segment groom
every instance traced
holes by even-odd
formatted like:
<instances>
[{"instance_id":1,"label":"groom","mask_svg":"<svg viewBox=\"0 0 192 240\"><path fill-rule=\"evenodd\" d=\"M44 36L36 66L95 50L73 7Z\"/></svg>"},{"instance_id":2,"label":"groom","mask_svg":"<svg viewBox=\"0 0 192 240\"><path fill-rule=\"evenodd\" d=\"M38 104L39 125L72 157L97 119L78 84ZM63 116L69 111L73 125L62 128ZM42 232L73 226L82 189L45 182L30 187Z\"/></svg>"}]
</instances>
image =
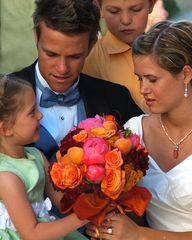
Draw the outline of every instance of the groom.
<instances>
[{"instance_id":1,"label":"groom","mask_svg":"<svg viewBox=\"0 0 192 240\"><path fill-rule=\"evenodd\" d=\"M115 116L118 123L123 124L131 117L142 114L142 112L132 99L128 90L123 86L88 76L81 73L85 59L94 43L96 42L99 29L99 21L100 17L99 10L92 0L73 0L69 1L65 0L35 0L36 6L33 16L34 30L38 54L38 58L32 65L12 74L31 82L36 94L37 108L42 112L44 117L41 121L40 132L40 139L35 145L44 152L47 158L51 161L53 160L59 144L61 140L69 131L71 127L77 126L78 122L88 117L93 117L97 114L101 115L106 114L111 114Z\"/></svg>"}]
</instances>

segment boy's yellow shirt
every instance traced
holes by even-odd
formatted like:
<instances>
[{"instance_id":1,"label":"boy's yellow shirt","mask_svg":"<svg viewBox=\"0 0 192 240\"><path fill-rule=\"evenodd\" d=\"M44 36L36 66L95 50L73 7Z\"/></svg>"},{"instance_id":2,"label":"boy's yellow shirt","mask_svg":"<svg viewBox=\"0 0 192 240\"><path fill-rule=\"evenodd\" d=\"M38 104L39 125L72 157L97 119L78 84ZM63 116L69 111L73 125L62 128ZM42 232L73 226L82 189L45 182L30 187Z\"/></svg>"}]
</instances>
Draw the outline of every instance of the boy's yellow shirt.
<instances>
[{"instance_id":1,"label":"boy's yellow shirt","mask_svg":"<svg viewBox=\"0 0 192 240\"><path fill-rule=\"evenodd\" d=\"M139 82L137 77L134 73L134 67L132 57L132 51L131 47L114 36L111 32L107 31L106 35L98 39L98 40L92 49L89 55L86 59L83 70L84 73L92 76L98 78L106 80L126 86L130 92L133 99L136 103L142 110L146 112L147 108L145 105L144 100L142 96L139 92Z\"/></svg>"}]
</instances>

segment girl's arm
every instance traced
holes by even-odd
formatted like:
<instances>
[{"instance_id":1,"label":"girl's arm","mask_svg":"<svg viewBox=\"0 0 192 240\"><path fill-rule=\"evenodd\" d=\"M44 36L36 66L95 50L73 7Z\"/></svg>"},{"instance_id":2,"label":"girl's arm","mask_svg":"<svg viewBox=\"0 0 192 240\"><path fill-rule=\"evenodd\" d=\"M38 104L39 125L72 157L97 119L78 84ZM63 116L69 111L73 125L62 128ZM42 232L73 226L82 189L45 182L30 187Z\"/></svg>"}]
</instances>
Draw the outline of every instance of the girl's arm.
<instances>
[{"instance_id":1,"label":"girl's arm","mask_svg":"<svg viewBox=\"0 0 192 240\"><path fill-rule=\"evenodd\" d=\"M11 219L22 239L29 240L52 240L57 239L64 236L82 226L88 222L86 221L81 221L77 218L75 214L72 214L62 219L57 220L50 222L38 223L32 207L28 199L23 182L15 174L8 172L0 172L0 198L5 205L11 218Z\"/></svg>"}]
</instances>

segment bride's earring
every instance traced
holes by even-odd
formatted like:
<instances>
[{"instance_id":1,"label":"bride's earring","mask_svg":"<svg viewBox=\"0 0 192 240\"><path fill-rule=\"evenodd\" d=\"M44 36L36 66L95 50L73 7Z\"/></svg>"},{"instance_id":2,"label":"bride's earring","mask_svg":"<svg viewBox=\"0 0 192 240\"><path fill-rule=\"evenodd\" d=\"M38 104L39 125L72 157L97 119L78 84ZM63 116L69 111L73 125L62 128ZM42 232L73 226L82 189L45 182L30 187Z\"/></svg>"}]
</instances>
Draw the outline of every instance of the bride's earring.
<instances>
[{"instance_id":1,"label":"bride's earring","mask_svg":"<svg viewBox=\"0 0 192 240\"><path fill-rule=\"evenodd\" d=\"M185 85L184 93L184 97L187 98L188 97L188 93L187 82Z\"/></svg>"}]
</instances>

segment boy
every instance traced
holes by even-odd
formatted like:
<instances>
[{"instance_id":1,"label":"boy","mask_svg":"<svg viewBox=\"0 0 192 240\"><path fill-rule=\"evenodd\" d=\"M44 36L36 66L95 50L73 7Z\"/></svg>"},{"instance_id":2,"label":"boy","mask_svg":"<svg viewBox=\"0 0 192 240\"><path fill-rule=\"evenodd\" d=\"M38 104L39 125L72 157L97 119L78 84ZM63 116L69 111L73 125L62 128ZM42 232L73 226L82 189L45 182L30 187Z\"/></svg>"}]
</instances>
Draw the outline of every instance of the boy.
<instances>
[{"instance_id":1,"label":"boy","mask_svg":"<svg viewBox=\"0 0 192 240\"><path fill-rule=\"evenodd\" d=\"M89 75L116 83L126 86L129 90L133 98L137 105L145 111L147 110L142 97L139 92L139 83L135 74L134 73L134 68L132 58L132 54L131 47L132 43L136 37L143 33L146 27L148 19L148 15L152 12L153 7L156 0L102 0L98 1L101 8L101 13L106 22L108 30L105 36L99 39L91 51L85 62L83 72Z\"/></svg>"}]
</instances>

